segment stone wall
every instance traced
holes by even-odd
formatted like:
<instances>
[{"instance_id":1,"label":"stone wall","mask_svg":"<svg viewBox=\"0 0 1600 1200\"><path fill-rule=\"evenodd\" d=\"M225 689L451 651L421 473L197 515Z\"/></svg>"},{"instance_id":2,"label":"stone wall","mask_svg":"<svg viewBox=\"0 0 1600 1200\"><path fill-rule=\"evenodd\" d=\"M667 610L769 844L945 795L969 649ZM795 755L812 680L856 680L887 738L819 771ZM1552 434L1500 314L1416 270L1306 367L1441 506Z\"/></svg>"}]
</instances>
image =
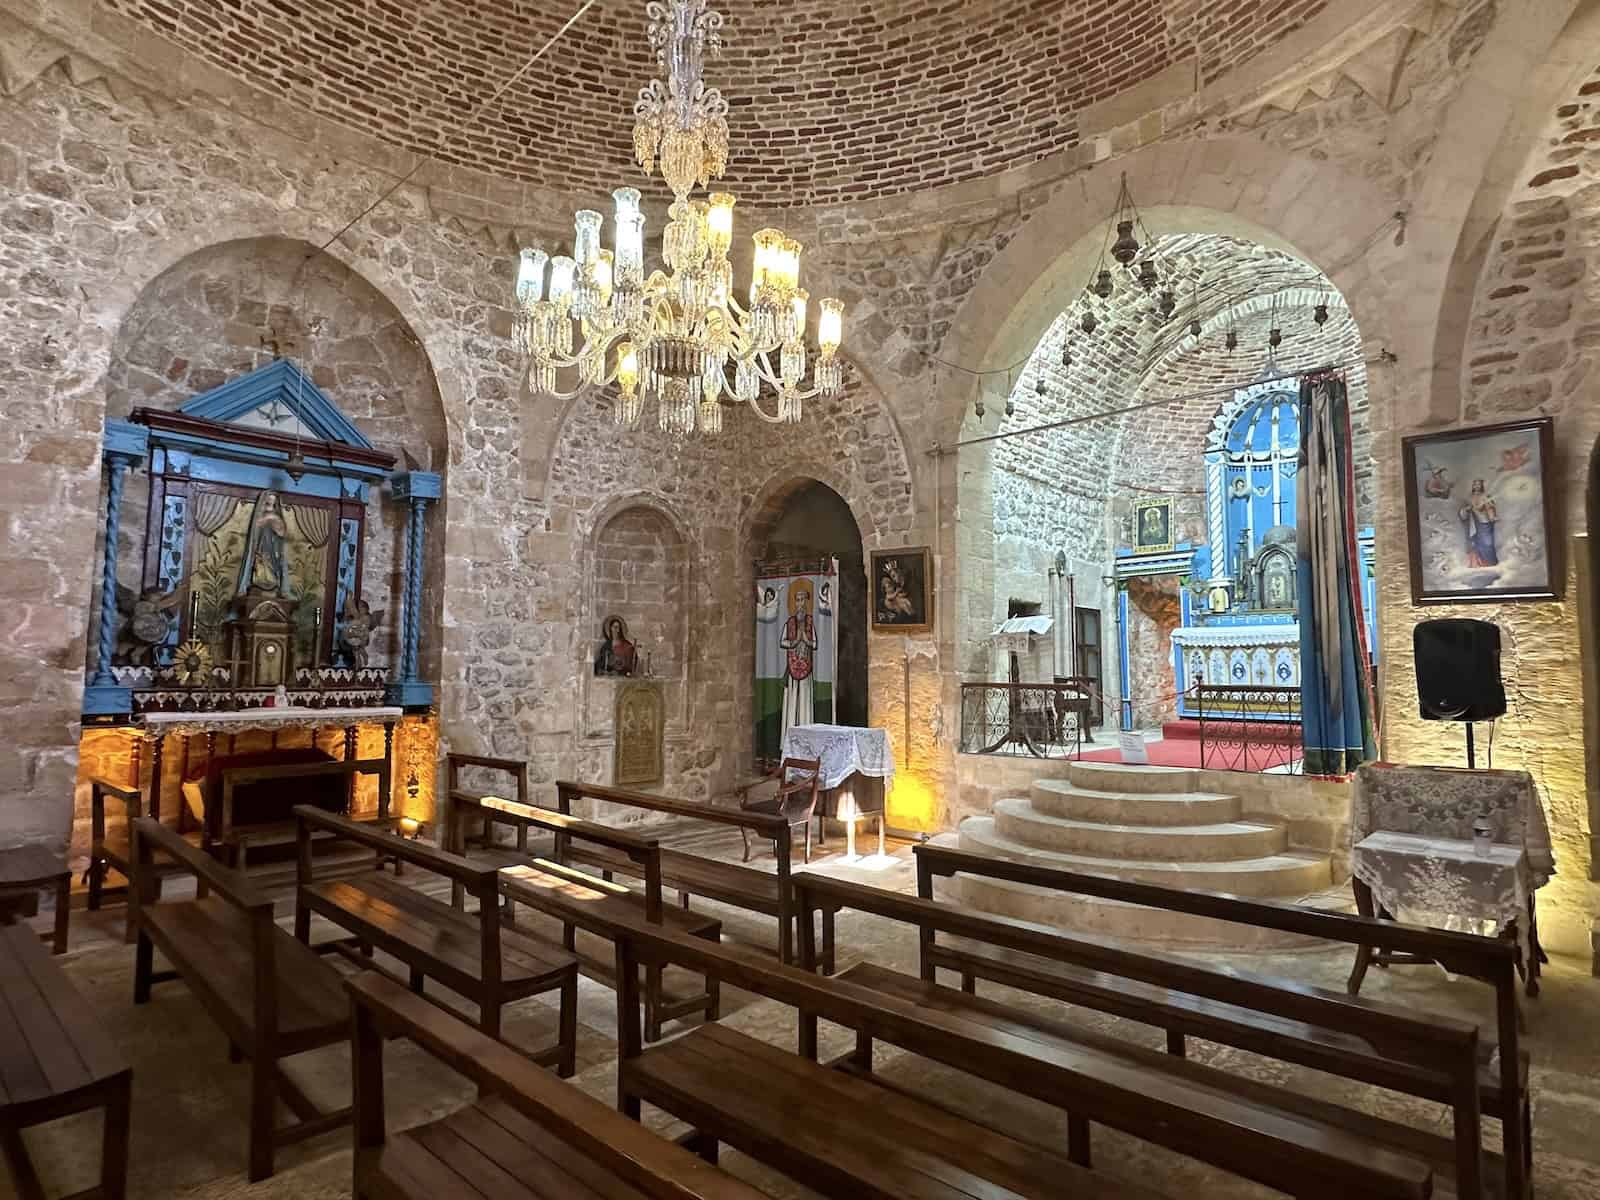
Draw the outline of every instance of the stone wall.
<instances>
[{"instance_id":1,"label":"stone wall","mask_svg":"<svg viewBox=\"0 0 1600 1200\"><path fill-rule=\"evenodd\" d=\"M1543 415L1555 420L1554 517L1560 565L1558 602L1412 606L1408 573L1398 570L1381 577L1390 706L1385 735L1386 752L1399 760L1459 765L1465 760L1460 726L1417 719L1409 633L1416 620L1457 616L1492 621L1501 628L1508 711L1496 724L1494 766L1533 771L1550 821L1560 873L1541 895L1541 934L1564 947L1580 942L1594 902L1588 880L1596 868L1594 767L1585 759L1586 715L1574 700L1579 675L1595 671L1592 644L1586 652L1579 561L1590 554L1591 470L1600 418L1591 387L1600 358L1600 296L1596 287L1600 230L1600 81L1600 71L1578 82L1544 123L1535 149L1523 165L1488 250L1476 287L1461 378L1461 404L1449 423L1469 426ZM1398 434L1422 431L1401 423L1385 463L1390 494L1402 496Z\"/></svg>"}]
</instances>

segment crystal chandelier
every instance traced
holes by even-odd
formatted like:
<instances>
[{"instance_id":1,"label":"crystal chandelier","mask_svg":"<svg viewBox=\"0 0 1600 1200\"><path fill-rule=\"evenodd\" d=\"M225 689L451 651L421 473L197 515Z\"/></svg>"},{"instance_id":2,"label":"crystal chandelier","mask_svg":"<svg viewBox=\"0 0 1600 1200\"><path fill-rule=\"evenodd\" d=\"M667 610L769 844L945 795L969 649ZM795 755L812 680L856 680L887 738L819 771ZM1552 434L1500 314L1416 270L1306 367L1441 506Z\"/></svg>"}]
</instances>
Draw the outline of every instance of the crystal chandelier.
<instances>
[{"instance_id":1,"label":"crystal chandelier","mask_svg":"<svg viewBox=\"0 0 1600 1200\"><path fill-rule=\"evenodd\" d=\"M602 213L590 209L576 212L573 254L552 257L539 249L522 249L516 283L517 340L528 360L531 386L563 400L592 387L617 386L614 421L627 429L639 425L646 399L655 400L660 430L680 438L694 431L713 436L722 429L722 398L747 403L764 421L798 423L806 400L841 390L842 302L821 300L810 388L802 387L807 371L808 292L799 286L801 243L769 227L753 234L754 256L746 304L737 297L728 253L733 239L735 196L720 191L692 201L689 193L723 174L728 156L727 101L701 76L705 54L719 50L722 16L701 0L653 0L647 6L650 41L667 76L641 88L635 109L634 146L639 164L648 175L658 165L675 198L662 237L662 268L645 273L645 221L637 188L614 190L613 247L602 247ZM557 372L577 368L577 385L567 392L557 388ZM777 395L776 413L770 415L758 402L763 383Z\"/></svg>"}]
</instances>

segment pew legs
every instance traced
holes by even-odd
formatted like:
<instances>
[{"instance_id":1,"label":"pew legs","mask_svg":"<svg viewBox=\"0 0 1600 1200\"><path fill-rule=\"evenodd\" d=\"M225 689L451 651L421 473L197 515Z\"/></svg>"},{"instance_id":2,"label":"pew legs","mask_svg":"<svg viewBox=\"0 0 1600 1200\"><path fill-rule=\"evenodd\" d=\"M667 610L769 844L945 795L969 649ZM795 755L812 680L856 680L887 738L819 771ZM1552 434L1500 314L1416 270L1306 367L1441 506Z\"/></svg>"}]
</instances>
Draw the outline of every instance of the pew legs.
<instances>
[{"instance_id":1,"label":"pew legs","mask_svg":"<svg viewBox=\"0 0 1600 1200\"><path fill-rule=\"evenodd\" d=\"M102 1156L100 1183L100 1196L105 1200L125 1200L129 1155L129 1133L131 1109L131 1073L124 1073L107 1091L103 1117Z\"/></svg>"},{"instance_id":2,"label":"pew legs","mask_svg":"<svg viewBox=\"0 0 1600 1200\"><path fill-rule=\"evenodd\" d=\"M571 1078L575 1073L575 1053L577 1022L577 976L574 970L560 987L559 1043L560 1053L557 1071L559 1078Z\"/></svg>"},{"instance_id":3,"label":"pew legs","mask_svg":"<svg viewBox=\"0 0 1600 1200\"><path fill-rule=\"evenodd\" d=\"M1090 1137L1090 1121L1085 1117L1068 1113L1068 1145L1067 1158L1073 1163L1086 1168L1091 1167Z\"/></svg>"},{"instance_id":4,"label":"pew legs","mask_svg":"<svg viewBox=\"0 0 1600 1200\"><path fill-rule=\"evenodd\" d=\"M274 1163L274 1132L277 1091L276 1082L277 1068L275 1060L269 1055L261 1054L259 1049L251 1061L251 1092L248 1177L251 1182L257 1182L272 1176Z\"/></svg>"},{"instance_id":5,"label":"pew legs","mask_svg":"<svg viewBox=\"0 0 1600 1200\"><path fill-rule=\"evenodd\" d=\"M718 1141L715 1136L699 1130L694 1130L683 1138L681 1144L706 1162L716 1166L718 1160Z\"/></svg>"},{"instance_id":6,"label":"pew legs","mask_svg":"<svg viewBox=\"0 0 1600 1200\"><path fill-rule=\"evenodd\" d=\"M140 932L137 936L135 958L134 1003L139 1004L146 1003L150 998L153 970L153 944L146 933Z\"/></svg>"}]
</instances>

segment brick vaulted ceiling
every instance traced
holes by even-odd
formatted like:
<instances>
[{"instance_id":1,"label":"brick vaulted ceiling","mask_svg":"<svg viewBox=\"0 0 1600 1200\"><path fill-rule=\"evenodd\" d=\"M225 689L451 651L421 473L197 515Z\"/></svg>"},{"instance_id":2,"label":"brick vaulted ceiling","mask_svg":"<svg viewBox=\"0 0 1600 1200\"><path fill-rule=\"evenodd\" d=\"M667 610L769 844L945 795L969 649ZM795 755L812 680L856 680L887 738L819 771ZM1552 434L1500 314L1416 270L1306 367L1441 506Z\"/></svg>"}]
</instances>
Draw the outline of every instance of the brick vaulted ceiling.
<instances>
[{"instance_id":1,"label":"brick vaulted ceiling","mask_svg":"<svg viewBox=\"0 0 1600 1200\"><path fill-rule=\"evenodd\" d=\"M1167 70L1189 64L1197 84L1209 83L1305 23L1329 3L1320 0L724 0L726 51L707 71L732 104L733 154L726 185L734 192L790 205L869 199L975 178L1027 163L1076 144L1080 110ZM643 0L602 0L499 104L471 115L576 9L580 0L99 0L257 87L408 150L516 180L580 191L606 190L637 179L630 138L632 98L655 70L645 42Z\"/></svg>"}]
</instances>

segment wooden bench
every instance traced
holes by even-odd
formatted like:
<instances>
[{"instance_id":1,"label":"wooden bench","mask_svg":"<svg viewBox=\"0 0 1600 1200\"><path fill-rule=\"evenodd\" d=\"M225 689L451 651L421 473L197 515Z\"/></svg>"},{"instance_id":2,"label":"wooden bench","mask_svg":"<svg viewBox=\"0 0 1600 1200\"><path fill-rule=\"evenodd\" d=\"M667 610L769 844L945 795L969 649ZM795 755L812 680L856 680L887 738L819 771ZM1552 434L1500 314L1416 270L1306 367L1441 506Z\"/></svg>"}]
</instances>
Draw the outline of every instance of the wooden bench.
<instances>
[{"instance_id":1,"label":"wooden bench","mask_svg":"<svg viewBox=\"0 0 1600 1200\"><path fill-rule=\"evenodd\" d=\"M249 1179L255 1181L271 1176L275 1149L328 1131L350 1121L350 1109L320 1111L281 1068L281 1059L342 1041L348 1032L348 1005L338 973L273 922L273 901L240 873L229 869L152 818L140 818L133 823L134 878L129 897L137 933L134 1003L147 1003L153 984L181 977L229 1040L232 1057L249 1059L251 1072ZM202 899L155 903L150 869L159 850L206 884L211 894ZM286 1128L276 1127L275 1105L280 1098L299 1120ZM172 965L172 970L154 971L156 949Z\"/></svg>"},{"instance_id":2,"label":"wooden bench","mask_svg":"<svg viewBox=\"0 0 1600 1200\"><path fill-rule=\"evenodd\" d=\"M1521 1049L1515 948L1501 939L1416 927L1285 903L1174 889L1000 860L950 848L923 845L915 847L919 896L933 899L935 878L966 874L1186 913L1345 944L1370 944L1440 962L1456 973L1488 981L1496 991L1496 1036L1479 1036L1478 1084L1482 1112L1501 1121L1507 1196L1525 1196L1531 1184L1532 1146L1529 1055ZM1025 954L970 939L938 941L926 930L921 939L921 977L932 980L938 967L955 971L969 994L979 978L1165 1029L1169 1052L1181 1056L1191 1036L1319 1069L1331 1054L1352 1071L1365 1061L1383 1059L1393 1048L1303 1020L1269 1016L1170 987L1134 981L1070 963ZM1331 1001L1344 999L1340 993L1307 987L1309 993ZM1514 1071L1501 1071L1504 1062L1517 1063Z\"/></svg>"},{"instance_id":3,"label":"wooden bench","mask_svg":"<svg viewBox=\"0 0 1600 1200\"><path fill-rule=\"evenodd\" d=\"M127 1061L105 1033L94 1014L28 926L0 924L0 1148L22 1200L43 1200L44 1194L21 1137L23 1128L99 1107L105 1108L99 1186L79 1193L72 1200L119 1200L126 1195L131 1074Z\"/></svg>"},{"instance_id":4,"label":"wooden bench","mask_svg":"<svg viewBox=\"0 0 1600 1200\"><path fill-rule=\"evenodd\" d=\"M1068 1072L1066 1084L1027 1071L1008 1085L1068 1111L1068 1157L1089 1164L1091 1124L1100 1123L1298 1197L1427 1197L1438 1175L1453 1178L1457 1197L1484 1197L1476 1027L1469 1023L1402 1010L1233 969L1218 970L1024 922L804 873L796 876L803 965L822 963L807 917L820 908L849 908L913 925L922 941L944 933L1192 995L1273 1018L1295 1020L1385 1048L1382 1053L1357 1053L1326 1045L1314 1064L1319 1070L1445 1104L1452 1110L1452 1137L1443 1137L1141 1045L871 964L856 965L837 977L966 1026L978 1027ZM871 1071L872 1042L860 1034L849 1064L863 1072ZM802 1041L815 1052L815 1015L802 1012Z\"/></svg>"},{"instance_id":5,"label":"wooden bench","mask_svg":"<svg viewBox=\"0 0 1600 1200\"><path fill-rule=\"evenodd\" d=\"M214 811L208 794L206 812L206 843L240 871L246 869L250 850L295 844L300 830L294 819L239 825L234 820L235 792L249 785L280 781L291 795L296 781L340 776L346 780L345 795L353 794L357 775L377 776L379 806L375 816L362 818L363 823L393 832L398 823L390 817L390 765L387 758L364 759L231 768L220 771L220 801ZM391 856L384 853L387 845L378 848L380 860ZM331 835L324 833L313 836L326 841Z\"/></svg>"},{"instance_id":6,"label":"wooden bench","mask_svg":"<svg viewBox=\"0 0 1600 1200\"><path fill-rule=\"evenodd\" d=\"M783 816L695 804L625 789L563 781L557 783L559 812L570 815L575 801L590 799L719 824L750 831L751 835L774 842L777 874L669 849L660 851L661 882L678 891L682 908L688 908L690 896L697 895L778 919L780 962L790 962L793 957L793 909L789 880L791 872L791 846L789 825ZM563 864L576 863L599 869L607 880L614 871L637 876L637 871L624 857L604 847L574 848L558 836L555 857Z\"/></svg>"},{"instance_id":7,"label":"wooden bench","mask_svg":"<svg viewBox=\"0 0 1600 1200\"><path fill-rule=\"evenodd\" d=\"M604 938L612 927L663 923L685 934L720 941L721 922L713 916L665 907L662 903L658 843L629 832L499 798L457 794L452 797L452 812L458 816L481 811L511 816L522 830L538 829L607 849L624 856L646 878L642 894L556 862L524 856L519 863L501 868L498 884L509 914L519 902L562 922L562 945L575 955L577 929ZM661 971L648 971L643 992L647 1041L660 1040L662 1022L702 1009L707 1020L716 1020L721 1002L715 980L710 978L698 992L669 994ZM580 969L590 977L615 988L616 963L579 954Z\"/></svg>"},{"instance_id":8,"label":"wooden bench","mask_svg":"<svg viewBox=\"0 0 1600 1200\"><path fill-rule=\"evenodd\" d=\"M47 890L53 893L54 905L53 928L48 936L55 954L64 954L68 947L71 873L62 855L37 844L0 849L0 925L12 914L24 918L36 916L39 892Z\"/></svg>"},{"instance_id":9,"label":"wooden bench","mask_svg":"<svg viewBox=\"0 0 1600 1200\"><path fill-rule=\"evenodd\" d=\"M484 858L498 858L502 865L515 865L526 860L530 852L528 838L533 826L510 811L500 811L478 805L479 794L463 787L462 773L465 768L476 768L501 773L511 778L514 794L503 797L524 806L532 804L527 761L453 752L447 755L447 784L445 793L449 801L444 822L455 840L445 848L464 855L476 850ZM505 825L514 831L514 849L496 841L494 834L497 825ZM468 822L475 819L480 823L476 834L468 830Z\"/></svg>"},{"instance_id":10,"label":"wooden bench","mask_svg":"<svg viewBox=\"0 0 1600 1200\"><path fill-rule=\"evenodd\" d=\"M1038 1200L1075 1196L1120 1200L1156 1200L1156 1193L1076 1165L1059 1154L991 1129L931 1103L825 1067L786 1051L718 1024L707 1024L658 1046L643 1049L636 1004L619 1004L618 1107L637 1120L645 1101L694 1126L684 1141L713 1162L722 1141L826 1195L862 1200L953 1200L957 1197L1005 1197ZM1008 1087L1011 1074L1036 1071L1029 1055L974 1026L963 1026L868 989L812 975L743 948L721 946L663 929L617 930L625 980L639 964L661 968L670 963L721 977L724 982L950 1062L988 1061L996 1065L989 1075Z\"/></svg>"},{"instance_id":11,"label":"wooden bench","mask_svg":"<svg viewBox=\"0 0 1600 1200\"><path fill-rule=\"evenodd\" d=\"M353 937L322 945L321 949L343 951L365 967L374 947L406 964L411 988L421 994L429 977L478 1006L480 1028L493 1037L500 1036L503 1005L550 991L559 993L559 1030L556 1043L529 1056L537 1063L554 1066L564 1078L575 1072L577 961L571 954L505 926L500 910L495 869L308 805L293 809L299 826L295 927L298 942L309 944L311 915L315 913L349 931ZM355 877L316 880L310 844L318 833L353 842L461 884L478 902L478 912L469 914L376 871Z\"/></svg>"},{"instance_id":12,"label":"wooden bench","mask_svg":"<svg viewBox=\"0 0 1600 1200\"><path fill-rule=\"evenodd\" d=\"M91 779L91 844L88 883L87 908L92 911L99 910L103 904L108 874L113 870L131 881L133 859L130 838L131 823L144 815L142 794L137 787L125 787L97 777ZM159 898L162 878L185 873L185 868L178 862L165 855L158 855L147 876L155 897ZM125 823L121 828L111 829L107 823L108 801L116 801L124 807ZM126 914L125 941L134 942L135 933L130 888L129 905ZM199 848L203 840L200 831L183 836L189 845ZM159 819L159 812L153 811L147 815Z\"/></svg>"},{"instance_id":13,"label":"wooden bench","mask_svg":"<svg viewBox=\"0 0 1600 1200\"><path fill-rule=\"evenodd\" d=\"M764 1195L614 1111L574 1087L558 1083L516 1053L416 997L378 973L364 973L348 981L354 1015L352 1045L356 1103L353 1196L369 1200L574 1200L578 1197L659 1200L765 1200ZM384 1039L405 1036L479 1087L478 1102L438 1119L393 1135L385 1129L383 1057Z\"/></svg>"}]
</instances>

